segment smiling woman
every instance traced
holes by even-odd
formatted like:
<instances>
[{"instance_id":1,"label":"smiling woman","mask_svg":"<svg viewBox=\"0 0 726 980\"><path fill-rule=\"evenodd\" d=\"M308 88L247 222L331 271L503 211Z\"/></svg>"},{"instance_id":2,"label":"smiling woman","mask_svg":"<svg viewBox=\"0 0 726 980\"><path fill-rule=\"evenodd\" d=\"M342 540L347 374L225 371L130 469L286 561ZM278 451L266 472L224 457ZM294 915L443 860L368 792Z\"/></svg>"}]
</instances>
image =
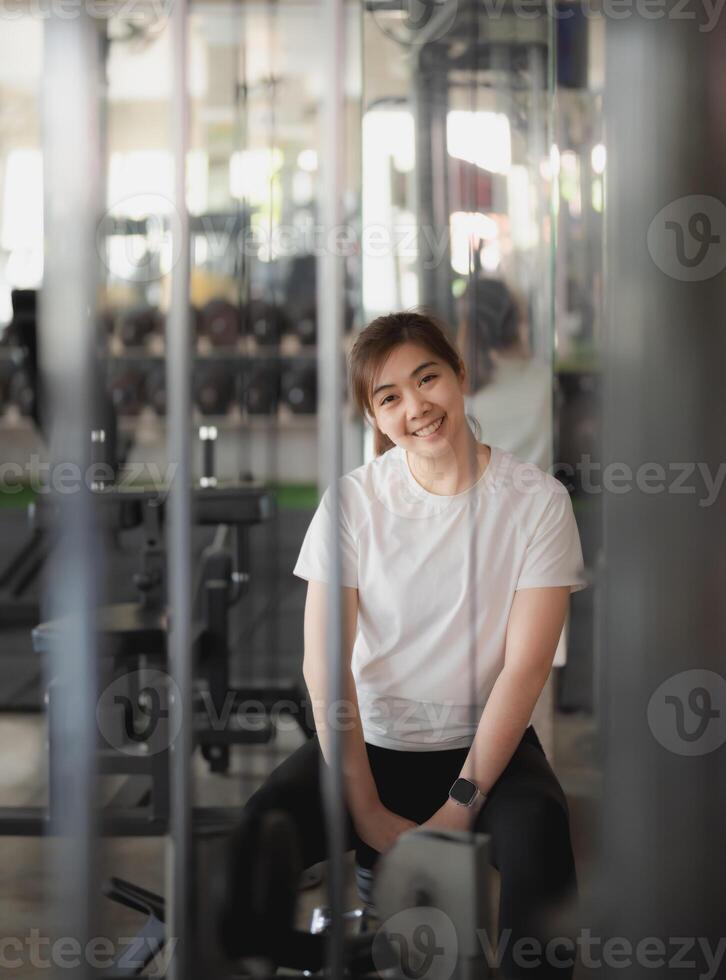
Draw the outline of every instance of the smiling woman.
<instances>
[{"instance_id":1,"label":"smiling woman","mask_svg":"<svg viewBox=\"0 0 726 980\"><path fill-rule=\"evenodd\" d=\"M359 411L373 424L377 456L397 444L405 451L409 469L418 483L431 492L446 496L464 491L481 476L490 459L489 447L478 443L469 426L465 413L464 390L466 371L462 360L447 338L442 326L434 318L415 312L406 312L379 317L361 334L351 352L350 363L352 389Z\"/></svg>"},{"instance_id":2,"label":"smiling woman","mask_svg":"<svg viewBox=\"0 0 726 980\"><path fill-rule=\"evenodd\" d=\"M350 363L352 391L359 410L373 426L377 456L396 445L404 448L411 472L422 487L440 495L460 493L479 478L489 462L489 447L477 443L465 416L464 389L466 371L462 360L447 338L442 326L432 317L414 312L405 312L379 317L361 334L351 352Z\"/></svg>"},{"instance_id":3,"label":"smiling woman","mask_svg":"<svg viewBox=\"0 0 726 980\"><path fill-rule=\"evenodd\" d=\"M350 353L351 388L359 409L375 430L377 457L340 478L338 515L326 490L307 530L293 574L308 581L303 670L315 717L317 736L282 763L246 805L250 814L283 808L298 828L306 867L327 856L321 794L323 766L331 764L331 729L342 726L347 848L356 848L359 867L370 870L401 834L419 825L490 834L493 862L501 874L499 931L509 930L512 945L503 957L504 976L522 976L510 953L518 938L550 941L542 913L562 911L562 905L575 899L577 886L566 799L530 721L549 672L571 592L585 587L579 538L567 491L554 478L497 447L478 443L468 423L464 405L465 368L442 327L427 315L405 312L380 317L361 332ZM334 535L339 542L344 638L342 647L346 715L344 723L327 698L326 627ZM549 980L552 974L533 970L525 975ZM571 968L564 964L558 977L571 977Z\"/></svg>"}]
</instances>

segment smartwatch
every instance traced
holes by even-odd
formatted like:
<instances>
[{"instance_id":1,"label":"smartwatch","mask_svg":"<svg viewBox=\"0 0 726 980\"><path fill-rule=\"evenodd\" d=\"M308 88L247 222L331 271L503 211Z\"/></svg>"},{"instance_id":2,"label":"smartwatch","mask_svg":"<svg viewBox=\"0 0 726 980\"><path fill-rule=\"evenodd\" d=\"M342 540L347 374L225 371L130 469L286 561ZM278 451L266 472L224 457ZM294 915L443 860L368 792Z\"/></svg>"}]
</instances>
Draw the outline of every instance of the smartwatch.
<instances>
[{"instance_id":1,"label":"smartwatch","mask_svg":"<svg viewBox=\"0 0 726 980\"><path fill-rule=\"evenodd\" d=\"M486 799L486 794L481 793L476 783L466 778L461 777L456 779L449 791L449 798L459 805L469 807L473 806L479 797Z\"/></svg>"}]
</instances>

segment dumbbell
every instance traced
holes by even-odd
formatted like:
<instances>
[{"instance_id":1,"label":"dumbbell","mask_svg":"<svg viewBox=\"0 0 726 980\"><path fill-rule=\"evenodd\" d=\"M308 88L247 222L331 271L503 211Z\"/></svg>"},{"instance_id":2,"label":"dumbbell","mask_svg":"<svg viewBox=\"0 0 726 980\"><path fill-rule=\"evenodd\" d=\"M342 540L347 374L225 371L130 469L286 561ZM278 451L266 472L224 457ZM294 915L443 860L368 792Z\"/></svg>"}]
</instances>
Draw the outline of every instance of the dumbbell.
<instances>
[{"instance_id":1,"label":"dumbbell","mask_svg":"<svg viewBox=\"0 0 726 980\"><path fill-rule=\"evenodd\" d=\"M281 393L283 402L296 414L315 414L317 407L317 373L315 363L311 364L298 364L290 366L283 371L281 381Z\"/></svg>"},{"instance_id":2,"label":"dumbbell","mask_svg":"<svg viewBox=\"0 0 726 980\"><path fill-rule=\"evenodd\" d=\"M278 345L283 334L288 333L290 329L290 323L283 309L276 305L268 303L262 300L254 300L249 303L246 312L246 323L247 331L255 340L258 345L263 346L273 347Z\"/></svg>"},{"instance_id":3,"label":"dumbbell","mask_svg":"<svg viewBox=\"0 0 726 980\"><path fill-rule=\"evenodd\" d=\"M194 402L204 415L223 415L227 413L233 400L235 391L235 377L229 366L204 364L198 366L195 373L194 388Z\"/></svg>"},{"instance_id":4,"label":"dumbbell","mask_svg":"<svg viewBox=\"0 0 726 980\"><path fill-rule=\"evenodd\" d=\"M316 344L317 328L316 320L317 312L314 305L308 309L301 311L300 314L293 318L294 331L300 341L304 345L312 345Z\"/></svg>"},{"instance_id":5,"label":"dumbbell","mask_svg":"<svg viewBox=\"0 0 726 980\"><path fill-rule=\"evenodd\" d=\"M304 308L292 316L293 328L302 345L309 346L316 344L317 334L317 309L314 304ZM352 328L354 320L354 312L350 304L346 303L344 313L344 332L349 332Z\"/></svg>"},{"instance_id":6,"label":"dumbbell","mask_svg":"<svg viewBox=\"0 0 726 980\"><path fill-rule=\"evenodd\" d=\"M115 325L115 318L114 313L110 310L100 310L97 316L97 323L99 339L105 341L113 334Z\"/></svg>"},{"instance_id":7,"label":"dumbbell","mask_svg":"<svg viewBox=\"0 0 726 980\"><path fill-rule=\"evenodd\" d=\"M166 373L164 365L155 366L147 373L144 386L145 396L146 401L151 407L157 416L162 417L166 415L167 406L166 385Z\"/></svg>"},{"instance_id":8,"label":"dumbbell","mask_svg":"<svg viewBox=\"0 0 726 980\"><path fill-rule=\"evenodd\" d=\"M128 348L139 347L144 345L151 335L164 332L164 318L160 311L150 306L141 305L121 313L119 332L122 344Z\"/></svg>"},{"instance_id":9,"label":"dumbbell","mask_svg":"<svg viewBox=\"0 0 726 980\"><path fill-rule=\"evenodd\" d=\"M200 310L198 321L199 325L198 329L200 335L206 337L214 347L231 347L236 345L239 337L240 329L240 308L225 299L212 299Z\"/></svg>"},{"instance_id":10,"label":"dumbbell","mask_svg":"<svg viewBox=\"0 0 726 980\"><path fill-rule=\"evenodd\" d=\"M145 403L145 386L143 373L140 369L129 366L121 366L115 370L109 381L109 392L114 408L119 415L134 416L139 414Z\"/></svg>"},{"instance_id":11,"label":"dumbbell","mask_svg":"<svg viewBox=\"0 0 726 980\"><path fill-rule=\"evenodd\" d=\"M270 362L257 362L248 368L244 377L242 396L242 404L250 415L273 415L277 413L280 396L280 376L277 364Z\"/></svg>"}]
</instances>

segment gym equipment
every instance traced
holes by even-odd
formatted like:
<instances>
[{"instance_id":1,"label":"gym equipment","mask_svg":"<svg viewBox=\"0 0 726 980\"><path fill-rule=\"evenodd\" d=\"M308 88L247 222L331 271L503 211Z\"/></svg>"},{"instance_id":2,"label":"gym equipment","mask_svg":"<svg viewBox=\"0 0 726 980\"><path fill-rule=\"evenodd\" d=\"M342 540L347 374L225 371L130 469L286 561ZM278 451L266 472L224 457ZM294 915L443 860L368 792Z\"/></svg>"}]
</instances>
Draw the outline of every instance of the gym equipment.
<instances>
[{"instance_id":1,"label":"gym equipment","mask_svg":"<svg viewBox=\"0 0 726 980\"><path fill-rule=\"evenodd\" d=\"M163 334L164 328L164 317L159 310L147 305L140 305L122 313L120 318L119 335L122 343L126 348L142 347L153 334Z\"/></svg>"},{"instance_id":2,"label":"gym equipment","mask_svg":"<svg viewBox=\"0 0 726 980\"><path fill-rule=\"evenodd\" d=\"M202 470L200 478L200 485L204 487L209 486L215 486L217 482L215 471L215 452L218 433L216 426L201 426L199 430L199 437L202 448Z\"/></svg>"},{"instance_id":3,"label":"gym equipment","mask_svg":"<svg viewBox=\"0 0 726 980\"><path fill-rule=\"evenodd\" d=\"M166 387L166 372L163 363L151 368L147 373L144 384L144 398L147 404L149 404L157 416L162 417L166 415L167 406Z\"/></svg>"},{"instance_id":4,"label":"gym equipment","mask_svg":"<svg viewBox=\"0 0 726 980\"><path fill-rule=\"evenodd\" d=\"M29 587L36 578L49 554L53 544L52 537L43 529L37 526L35 518L35 507L32 503L27 509L27 522L29 537L21 547L11 555L8 561L0 571L0 621L3 625L28 626L37 622L39 607L37 598L28 598L26 594Z\"/></svg>"},{"instance_id":5,"label":"gym equipment","mask_svg":"<svg viewBox=\"0 0 726 980\"><path fill-rule=\"evenodd\" d=\"M280 385L279 368L275 361L257 361L245 371L243 383L242 403L249 415L273 415L277 413L280 395Z\"/></svg>"},{"instance_id":6,"label":"gym equipment","mask_svg":"<svg viewBox=\"0 0 726 980\"><path fill-rule=\"evenodd\" d=\"M262 300L252 300L247 307L245 318L247 331L255 340L259 346L268 347L276 347L279 343L282 335L290 332L290 323L282 308L276 305L268 303Z\"/></svg>"},{"instance_id":7,"label":"gym equipment","mask_svg":"<svg viewBox=\"0 0 726 980\"><path fill-rule=\"evenodd\" d=\"M567 468L562 480L570 488L575 499L584 493L580 462L586 458L599 465L601 457L600 408L603 387L599 370L559 370L556 375L556 402L558 441L557 463Z\"/></svg>"},{"instance_id":8,"label":"gym equipment","mask_svg":"<svg viewBox=\"0 0 726 980\"><path fill-rule=\"evenodd\" d=\"M201 362L196 365L194 381L194 402L201 412L205 415L221 416L227 413L234 399L235 391L235 377L234 370L228 365L207 363Z\"/></svg>"},{"instance_id":9,"label":"gym equipment","mask_svg":"<svg viewBox=\"0 0 726 980\"><path fill-rule=\"evenodd\" d=\"M315 345L317 337L316 310L314 306L309 309L304 311L294 319L294 330L300 341L304 345Z\"/></svg>"},{"instance_id":10,"label":"gym equipment","mask_svg":"<svg viewBox=\"0 0 726 980\"><path fill-rule=\"evenodd\" d=\"M214 347L231 347L236 345L239 337L241 320L239 307L234 305L227 300L219 298L210 300L200 311L198 325L199 335L207 338Z\"/></svg>"},{"instance_id":11,"label":"gym equipment","mask_svg":"<svg viewBox=\"0 0 726 980\"><path fill-rule=\"evenodd\" d=\"M427 975L452 977L456 980L479 980L490 975L485 946L481 941L482 934L488 935L492 947L497 946L494 937L489 934L493 920L490 905L490 836L465 832L417 829L402 835L388 853L381 858L373 886L373 901L379 917L388 931L404 936L397 948L397 966L411 965L418 945L419 957L426 954L421 947L432 944L416 944L415 932L425 926L439 951L436 968Z\"/></svg>"},{"instance_id":12,"label":"gym equipment","mask_svg":"<svg viewBox=\"0 0 726 980\"><path fill-rule=\"evenodd\" d=\"M315 414L317 407L317 373L316 364L295 364L283 370L281 378L281 390L283 402L296 414Z\"/></svg>"},{"instance_id":13,"label":"gym equipment","mask_svg":"<svg viewBox=\"0 0 726 980\"><path fill-rule=\"evenodd\" d=\"M109 393L114 408L118 415L135 417L140 413L144 405L145 385L144 375L141 369L124 363L120 363L112 369L109 384Z\"/></svg>"},{"instance_id":14,"label":"gym equipment","mask_svg":"<svg viewBox=\"0 0 726 980\"><path fill-rule=\"evenodd\" d=\"M347 975L353 978L428 976L457 980L479 980L491 975L483 934L497 947L491 934L489 836L462 832L418 829L402 835L388 853L379 859L375 877L376 910L354 909L342 914L347 927L343 950ZM230 976L251 970L260 980L274 975L279 968L304 971L305 976L325 970L331 911L325 907L314 910L309 933L294 927L301 863L294 825L285 812L272 811L260 816L245 811L234 830L200 828L195 847L196 880L195 897L201 920L196 919L200 961L195 965L200 976ZM150 935L156 953L164 946L164 898L113 877L103 890L108 897L148 916L139 938ZM152 957L151 951L133 973L112 973L107 976L139 975ZM435 950L436 961L423 968Z\"/></svg>"},{"instance_id":15,"label":"gym equipment","mask_svg":"<svg viewBox=\"0 0 726 980\"><path fill-rule=\"evenodd\" d=\"M300 255L292 258L288 266L289 270L284 284L285 308L290 319L292 330L303 345L315 345L317 338L317 319L318 315L316 293L317 271L317 258L313 255ZM352 328L354 320L354 310L349 297L345 297L344 328L347 333Z\"/></svg>"},{"instance_id":16,"label":"gym equipment","mask_svg":"<svg viewBox=\"0 0 726 980\"><path fill-rule=\"evenodd\" d=\"M11 290L11 298L13 317L7 328L7 339L15 348L13 359L17 367L9 382L8 395L9 402L17 407L23 416L33 418L39 428L41 427L38 394L37 304L37 290Z\"/></svg>"},{"instance_id":17,"label":"gym equipment","mask_svg":"<svg viewBox=\"0 0 726 980\"><path fill-rule=\"evenodd\" d=\"M10 403L15 404L23 415L31 419L47 443L50 438L44 424L42 374L38 371L37 290L12 290L13 318L7 330L8 341L15 346L15 359L2 365L16 364L17 368L9 379L7 396ZM18 550L10 556L0 571L0 623L16 626L37 624L39 610L37 598L28 596L28 591L40 572L53 544L53 530L40 526L36 520L35 504L28 507L28 538ZM93 462L106 462L115 474L128 451L129 443L122 444L118 437L115 401L103 388L104 372L99 364L90 423L90 432L104 432L103 441L97 445L92 455ZM132 378L117 381L114 395L122 406L135 403Z\"/></svg>"},{"instance_id":18,"label":"gym equipment","mask_svg":"<svg viewBox=\"0 0 726 980\"><path fill-rule=\"evenodd\" d=\"M197 975L219 977L244 976L271 977L279 966L305 973L291 975L299 978L324 969L329 921L322 909L310 932L295 929L294 923L301 872L300 858L294 825L285 813L273 810L262 817L244 813L235 826L195 827L195 911L197 959L195 966ZM147 918L132 947L140 952L132 969L123 974L120 961L105 977L138 976L165 944L165 899L117 878L111 878L103 890L110 899L142 912ZM359 930L345 939L345 961L351 978L381 977L377 970L396 961L383 936L365 932L370 918L359 909L346 914L347 921ZM151 937L150 948L144 948L144 937Z\"/></svg>"},{"instance_id":19,"label":"gym equipment","mask_svg":"<svg viewBox=\"0 0 726 980\"><path fill-rule=\"evenodd\" d=\"M102 815L101 828L104 834L154 835L166 833L168 825L168 748L163 685L144 684L144 671L165 673L167 634L165 599L166 559L163 542L165 488L126 487L121 483L98 491L105 522L113 526L133 527L143 522L145 532L139 570L134 579L139 601L102 607L96 613L94 627L101 639L102 660L112 698L121 697L126 710L98 716L108 747L99 750L99 771L129 777ZM269 490L254 484L218 483L193 490L193 524L218 527L214 540L203 554L198 573L192 639L198 671L194 707L194 742L215 773L228 770L230 745L269 741L274 735L273 708L282 704L304 705L304 696L297 678L263 679L240 689L230 686L228 610L243 596L249 584L249 526L272 517L275 502ZM0 834L38 834L52 828L53 786L49 808L0 808ZM42 499L37 506L38 526L47 530L62 520L63 500ZM34 650L47 654L59 625L54 620L33 630ZM137 722L146 725L151 717L150 734L161 747L150 752L136 736ZM294 715L302 731L310 738L312 730L302 709ZM51 683L48 700L52 712L54 690Z\"/></svg>"}]
</instances>

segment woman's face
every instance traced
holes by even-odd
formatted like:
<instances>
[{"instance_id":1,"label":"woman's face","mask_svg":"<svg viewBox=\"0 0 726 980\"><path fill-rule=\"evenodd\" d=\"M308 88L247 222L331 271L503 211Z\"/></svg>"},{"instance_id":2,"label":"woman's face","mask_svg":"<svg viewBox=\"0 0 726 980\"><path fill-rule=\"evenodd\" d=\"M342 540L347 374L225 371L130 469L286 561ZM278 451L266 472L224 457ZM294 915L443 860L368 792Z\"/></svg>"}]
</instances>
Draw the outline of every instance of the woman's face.
<instances>
[{"instance_id":1,"label":"woman's face","mask_svg":"<svg viewBox=\"0 0 726 980\"><path fill-rule=\"evenodd\" d=\"M464 377L456 374L448 364L425 347L413 342L406 342L393 350L374 377L372 403L376 426L395 443L407 451L426 456L437 456L449 451L466 423L463 394Z\"/></svg>"}]
</instances>

